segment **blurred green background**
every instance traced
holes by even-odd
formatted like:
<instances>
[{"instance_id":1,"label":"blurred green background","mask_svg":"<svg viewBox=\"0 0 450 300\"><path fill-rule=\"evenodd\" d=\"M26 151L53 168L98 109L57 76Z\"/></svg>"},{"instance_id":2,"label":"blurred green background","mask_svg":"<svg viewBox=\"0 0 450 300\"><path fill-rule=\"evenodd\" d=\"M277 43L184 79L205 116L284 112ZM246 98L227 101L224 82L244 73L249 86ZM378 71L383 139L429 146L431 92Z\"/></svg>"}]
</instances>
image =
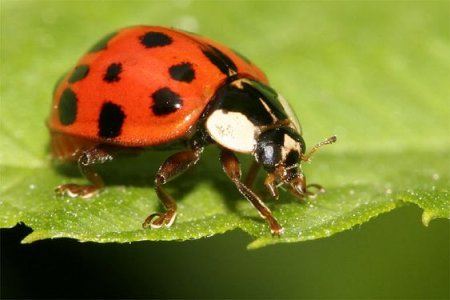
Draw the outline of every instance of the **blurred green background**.
<instances>
[{"instance_id":1,"label":"blurred green background","mask_svg":"<svg viewBox=\"0 0 450 300\"><path fill-rule=\"evenodd\" d=\"M9 115L24 122L13 130L29 153L42 154L42 145L26 139L31 131L36 139L48 140L46 128L27 121L31 114L45 116L48 111L53 84L62 72L70 68L84 51L101 36L118 28L138 24L153 24L179 27L211 37L233 47L250 58L267 73L274 87L294 104L305 131L305 138L310 144L332 134L338 134L341 143L326 150L330 154L375 153L382 151L407 155L408 151L448 152L449 118L448 106L450 53L449 32L449 1L342 1L336 2L260 1L27 1L1 0L1 118ZM435 220L426 229L420 222L420 208L407 206L354 229L326 239L294 244L272 246L256 251L244 250L250 238L238 231L204 240L184 242L143 242L123 245L113 244L78 243L72 240L53 240L19 246L19 241L29 231L22 226L2 231L1 294L3 298L31 297L69 297L298 298L449 298L449 229L447 220ZM21 150L1 151L3 161L16 160ZM27 100L31 107L14 107L17 96ZM337 170L326 177L340 176Z\"/></svg>"}]
</instances>

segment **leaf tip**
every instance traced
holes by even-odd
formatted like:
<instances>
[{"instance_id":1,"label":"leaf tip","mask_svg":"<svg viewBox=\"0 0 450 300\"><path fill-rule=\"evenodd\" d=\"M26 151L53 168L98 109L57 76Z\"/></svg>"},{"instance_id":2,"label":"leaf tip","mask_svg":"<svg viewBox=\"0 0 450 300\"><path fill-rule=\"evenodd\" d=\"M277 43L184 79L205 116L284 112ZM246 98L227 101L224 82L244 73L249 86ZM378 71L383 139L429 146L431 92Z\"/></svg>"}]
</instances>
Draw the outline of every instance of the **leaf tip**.
<instances>
[{"instance_id":1,"label":"leaf tip","mask_svg":"<svg viewBox=\"0 0 450 300\"><path fill-rule=\"evenodd\" d=\"M432 220L438 217L438 213L437 215L435 212L428 210L424 210L422 214L422 222L425 227L428 227L431 220Z\"/></svg>"},{"instance_id":2,"label":"leaf tip","mask_svg":"<svg viewBox=\"0 0 450 300\"><path fill-rule=\"evenodd\" d=\"M259 238L253 241L249 244L247 246L247 250L255 250L265 246L269 244L269 242L264 238Z\"/></svg>"},{"instance_id":3,"label":"leaf tip","mask_svg":"<svg viewBox=\"0 0 450 300\"><path fill-rule=\"evenodd\" d=\"M34 231L29 234L23 239L22 238L21 244L29 244L36 241L45 239L49 238L49 236L47 232L39 231Z\"/></svg>"}]
</instances>

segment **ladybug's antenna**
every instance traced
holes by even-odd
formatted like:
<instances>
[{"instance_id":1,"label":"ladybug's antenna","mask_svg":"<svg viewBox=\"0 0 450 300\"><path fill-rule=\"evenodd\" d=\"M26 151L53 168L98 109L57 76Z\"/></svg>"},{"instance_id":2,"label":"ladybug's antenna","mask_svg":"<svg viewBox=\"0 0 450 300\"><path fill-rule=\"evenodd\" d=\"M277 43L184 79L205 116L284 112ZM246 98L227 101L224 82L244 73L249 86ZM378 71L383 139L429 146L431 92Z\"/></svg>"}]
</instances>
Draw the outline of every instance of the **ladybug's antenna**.
<instances>
[{"instance_id":1,"label":"ladybug's antenna","mask_svg":"<svg viewBox=\"0 0 450 300\"><path fill-rule=\"evenodd\" d=\"M301 160L306 161L310 161L311 156L321 147L325 145L327 145L335 143L337 141L337 137L334 135L315 145L306 155L302 155L301 158Z\"/></svg>"}]
</instances>

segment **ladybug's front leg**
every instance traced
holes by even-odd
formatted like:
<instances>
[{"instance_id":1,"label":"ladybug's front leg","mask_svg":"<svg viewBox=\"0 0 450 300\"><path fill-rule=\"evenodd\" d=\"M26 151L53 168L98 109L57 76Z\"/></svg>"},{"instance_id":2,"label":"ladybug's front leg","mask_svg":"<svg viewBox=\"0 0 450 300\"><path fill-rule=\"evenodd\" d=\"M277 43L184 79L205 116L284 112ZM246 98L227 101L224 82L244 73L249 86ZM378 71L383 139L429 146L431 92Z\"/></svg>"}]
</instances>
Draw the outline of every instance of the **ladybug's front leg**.
<instances>
[{"instance_id":1,"label":"ladybug's front leg","mask_svg":"<svg viewBox=\"0 0 450 300\"><path fill-rule=\"evenodd\" d=\"M163 226L170 227L173 223L175 219L177 206L175 200L164 190L162 186L193 166L197 163L204 148L197 148L199 149L190 150L177 153L169 157L160 167L155 178L155 187L158 197L167 210L165 213L154 213L147 217L143 224L143 227L159 228Z\"/></svg>"},{"instance_id":2,"label":"ladybug's front leg","mask_svg":"<svg viewBox=\"0 0 450 300\"><path fill-rule=\"evenodd\" d=\"M104 182L97 172L92 169L92 165L96 164L100 164L104 163L113 159L112 155L111 155L101 146L97 146L83 152L80 156L78 160L78 166L81 172L85 178L89 180L93 184L89 185L67 184L58 186L55 190L58 194L63 194L67 193L71 197L76 197L89 198L104 186Z\"/></svg>"},{"instance_id":3,"label":"ladybug's front leg","mask_svg":"<svg viewBox=\"0 0 450 300\"><path fill-rule=\"evenodd\" d=\"M272 235L282 235L283 229L275 218L270 210L264 203L251 189L241 182L241 171L239 161L232 151L226 149L222 149L221 156L221 161L223 169L227 175L233 182L236 186L241 194L257 209L262 218L263 218L269 223Z\"/></svg>"},{"instance_id":4,"label":"ladybug's front leg","mask_svg":"<svg viewBox=\"0 0 450 300\"><path fill-rule=\"evenodd\" d=\"M319 184L318 184L312 183L314 184L310 184L306 185L306 187L305 191L301 193L296 189L291 186L287 186L288 191L296 197L300 199L300 200L304 200L306 196L307 197L312 198L316 198L319 193L321 193L325 192L325 188ZM311 191L312 188L316 189L314 190L316 191Z\"/></svg>"}]
</instances>

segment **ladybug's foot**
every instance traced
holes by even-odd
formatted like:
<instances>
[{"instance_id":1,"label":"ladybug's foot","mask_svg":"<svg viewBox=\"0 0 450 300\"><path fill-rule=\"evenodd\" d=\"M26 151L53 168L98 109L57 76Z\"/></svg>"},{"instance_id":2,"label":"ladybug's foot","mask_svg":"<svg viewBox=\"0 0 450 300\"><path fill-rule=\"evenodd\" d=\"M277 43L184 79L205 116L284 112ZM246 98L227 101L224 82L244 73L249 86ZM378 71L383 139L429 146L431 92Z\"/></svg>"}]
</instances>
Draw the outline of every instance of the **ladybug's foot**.
<instances>
[{"instance_id":1,"label":"ladybug's foot","mask_svg":"<svg viewBox=\"0 0 450 300\"><path fill-rule=\"evenodd\" d=\"M58 186L55 190L56 193L62 195L66 194L73 198L78 197L84 198L88 198L94 195L97 191L101 189L104 185L102 178L92 169L92 164L100 164L112 159L112 156L107 153L104 149L99 146L84 151L78 159L78 166L81 172L92 185L65 184Z\"/></svg>"},{"instance_id":2,"label":"ladybug's foot","mask_svg":"<svg viewBox=\"0 0 450 300\"><path fill-rule=\"evenodd\" d=\"M195 165L198 161L203 150L203 148L197 148L199 149L190 150L176 153L169 157L161 166L156 174L155 183L155 189L159 199L167 210L165 213L154 213L147 217L142 226L145 228L147 227L156 228L161 228L162 226L169 227L175 222L177 206L175 200L166 192L162 186L175 177Z\"/></svg>"},{"instance_id":3,"label":"ladybug's foot","mask_svg":"<svg viewBox=\"0 0 450 300\"><path fill-rule=\"evenodd\" d=\"M69 184L65 184L57 187L55 190L56 193L62 195L66 194L71 197L73 198L78 197L85 198L89 198L95 194L99 189L97 186L91 185L85 185Z\"/></svg>"},{"instance_id":4,"label":"ladybug's foot","mask_svg":"<svg viewBox=\"0 0 450 300\"><path fill-rule=\"evenodd\" d=\"M268 221L270 225L271 230L271 234L274 236L280 237L284 232L284 230L282 226L274 219L269 219Z\"/></svg>"},{"instance_id":5,"label":"ladybug's foot","mask_svg":"<svg viewBox=\"0 0 450 300\"><path fill-rule=\"evenodd\" d=\"M304 194L310 198L314 198L317 197L317 194L325 192L325 188L322 186L318 184L308 184L306 188L306 193ZM316 189L316 191L311 191L311 187L312 188Z\"/></svg>"},{"instance_id":6,"label":"ladybug's foot","mask_svg":"<svg viewBox=\"0 0 450 300\"><path fill-rule=\"evenodd\" d=\"M149 227L157 229L157 228L161 228L162 226L169 227L172 225L176 217L176 211L172 210L171 212L170 210L164 213L154 213L147 217L142 226L145 228Z\"/></svg>"}]
</instances>

